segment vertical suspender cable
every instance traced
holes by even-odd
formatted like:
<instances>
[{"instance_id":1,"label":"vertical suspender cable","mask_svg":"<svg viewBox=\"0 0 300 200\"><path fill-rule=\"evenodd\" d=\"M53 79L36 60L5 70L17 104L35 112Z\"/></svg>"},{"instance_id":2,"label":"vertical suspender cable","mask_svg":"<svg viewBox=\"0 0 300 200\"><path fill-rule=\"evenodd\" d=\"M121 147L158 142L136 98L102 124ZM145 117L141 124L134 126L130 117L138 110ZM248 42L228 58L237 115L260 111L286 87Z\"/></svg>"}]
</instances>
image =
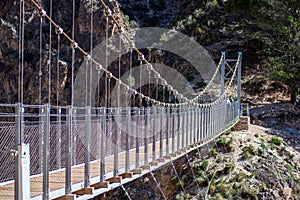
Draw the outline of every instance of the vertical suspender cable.
<instances>
[{"instance_id":1,"label":"vertical suspender cable","mask_svg":"<svg viewBox=\"0 0 300 200\"><path fill-rule=\"evenodd\" d=\"M39 100L38 98L39 102L38 102L40 106L42 102L41 98L43 97L41 97L42 93L41 95L42 91L42 54L43 56L42 49L42 32L43 34L42 29L43 18L41 15L40 20L40 44L39 48L41 49L39 49L40 53L39 51L40 55L39 70L38 76L39 80Z\"/></svg>"},{"instance_id":2,"label":"vertical suspender cable","mask_svg":"<svg viewBox=\"0 0 300 200\"><path fill-rule=\"evenodd\" d=\"M59 61L60 57L60 34L58 34L57 37L57 88L56 86L57 94L57 106L59 106L59 102L60 88L60 65Z\"/></svg>"},{"instance_id":3,"label":"vertical suspender cable","mask_svg":"<svg viewBox=\"0 0 300 200\"><path fill-rule=\"evenodd\" d=\"M127 84L131 87L134 87L134 80L132 76L132 55L133 51L131 47L130 51L130 55L129 70L129 75L130 73L129 77L131 77L127 80L129 80L129 84ZM131 108L131 103L132 101L131 96L132 94L129 90L129 96L130 94L129 101L129 105ZM133 98L134 101L132 102L135 102L135 97L133 95L134 100Z\"/></svg>"},{"instance_id":4,"label":"vertical suspender cable","mask_svg":"<svg viewBox=\"0 0 300 200\"><path fill-rule=\"evenodd\" d=\"M106 22L105 39L105 69L108 69L108 32L109 20L107 15L106 17ZM107 73L105 73L105 106L107 109L108 105L108 80Z\"/></svg>"},{"instance_id":5,"label":"vertical suspender cable","mask_svg":"<svg viewBox=\"0 0 300 200\"><path fill-rule=\"evenodd\" d=\"M72 46L72 56L71 77L71 104L73 107L74 101L74 74L75 68L74 70L75 66L75 49L73 44ZM75 39L75 0L73 0L72 13L72 40L74 43Z\"/></svg>"},{"instance_id":6,"label":"vertical suspender cable","mask_svg":"<svg viewBox=\"0 0 300 200\"><path fill-rule=\"evenodd\" d=\"M48 103L51 104L51 64L52 48L52 23L49 23L49 57L48 66L49 64L48 69L48 85L49 83L48 88ZM52 20L52 0L50 0L50 17Z\"/></svg>"},{"instance_id":7,"label":"vertical suspender cable","mask_svg":"<svg viewBox=\"0 0 300 200\"><path fill-rule=\"evenodd\" d=\"M140 61L140 65L139 78L139 94L140 92L139 101L139 106L142 107L142 95L141 97L142 91L142 67L143 63L141 59Z\"/></svg>"},{"instance_id":8,"label":"vertical suspender cable","mask_svg":"<svg viewBox=\"0 0 300 200\"><path fill-rule=\"evenodd\" d=\"M20 31L19 40L19 55L21 58L20 57L19 70L20 73L19 78L19 101L22 105L23 103L24 93L23 89L24 90L23 86L24 80L24 30L25 16L24 11L25 13L24 6L24 0L21 0L20 3L20 28L19 33Z\"/></svg>"},{"instance_id":9,"label":"vertical suspender cable","mask_svg":"<svg viewBox=\"0 0 300 200\"><path fill-rule=\"evenodd\" d=\"M85 60L85 106L88 106L89 97L88 90L89 79L88 81L89 78L88 76L89 68L89 61L87 60Z\"/></svg>"},{"instance_id":10,"label":"vertical suspender cable","mask_svg":"<svg viewBox=\"0 0 300 200\"><path fill-rule=\"evenodd\" d=\"M21 74L22 64L21 60L22 62L22 55L21 57L22 50L22 46L21 48L22 42L22 0L20 0L19 13L19 39L18 44L19 50L18 54L19 52L18 67L19 65L18 74L19 72L18 77L18 101L20 104L21 100Z\"/></svg>"},{"instance_id":11,"label":"vertical suspender cable","mask_svg":"<svg viewBox=\"0 0 300 200\"><path fill-rule=\"evenodd\" d=\"M118 63L118 78L120 81L121 77L121 65L122 49L122 33L120 33L119 38L119 53L118 58L119 56ZM117 90L118 88L117 101L118 101L117 104L118 109L120 105L120 83L118 82L117 81L118 86Z\"/></svg>"},{"instance_id":12,"label":"vertical suspender cable","mask_svg":"<svg viewBox=\"0 0 300 200\"><path fill-rule=\"evenodd\" d=\"M94 0L92 0L91 3L91 15L90 32L91 32L90 35L90 54L92 58L93 55L93 24L94 20L93 18ZM91 61L90 63L90 76L89 81L90 79L89 86L89 106L93 106L91 105L92 99L92 94L91 87L92 89L92 84L93 70L92 72L93 67L93 63Z\"/></svg>"},{"instance_id":13,"label":"vertical suspender cable","mask_svg":"<svg viewBox=\"0 0 300 200\"><path fill-rule=\"evenodd\" d=\"M151 97L151 73L152 72L148 71L148 97L152 98ZM147 106L150 106L150 102L148 98L147 101Z\"/></svg>"}]
</instances>

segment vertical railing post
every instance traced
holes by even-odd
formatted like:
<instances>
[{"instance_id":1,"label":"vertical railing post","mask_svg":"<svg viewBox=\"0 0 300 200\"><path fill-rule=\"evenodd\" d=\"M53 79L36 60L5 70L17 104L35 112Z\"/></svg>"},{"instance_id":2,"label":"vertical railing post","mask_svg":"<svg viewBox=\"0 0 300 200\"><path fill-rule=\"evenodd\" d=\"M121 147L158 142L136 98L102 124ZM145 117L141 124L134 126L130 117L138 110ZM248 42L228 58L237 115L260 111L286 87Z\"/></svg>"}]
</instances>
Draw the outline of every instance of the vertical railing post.
<instances>
[{"instance_id":1,"label":"vertical railing post","mask_svg":"<svg viewBox=\"0 0 300 200\"><path fill-rule=\"evenodd\" d=\"M181 117L182 112L181 114L182 110L182 108L180 105L177 112L178 114L178 120L177 118L178 126L177 124L178 129L177 132L178 130L177 137L177 150L181 149L180 148L180 137L181 127L179 127L183 124L181 124L181 120L182 116Z\"/></svg>"},{"instance_id":2,"label":"vertical railing post","mask_svg":"<svg viewBox=\"0 0 300 200\"><path fill-rule=\"evenodd\" d=\"M130 147L130 139L131 129L130 125L131 119L131 109L132 108L128 107L126 109L126 116L127 120L126 127L126 146L125 163L125 172L128 172L130 167L130 153L129 155Z\"/></svg>"},{"instance_id":3,"label":"vertical railing post","mask_svg":"<svg viewBox=\"0 0 300 200\"><path fill-rule=\"evenodd\" d=\"M18 151L18 155L17 155L19 162L19 169L18 174L20 175L19 182L20 180L20 184L19 191L20 191L19 195L20 199L30 199L30 153L29 144L27 144L21 143L23 144L19 145Z\"/></svg>"},{"instance_id":4,"label":"vertical railing post","mask_svg":"<svg viewBox=\"0 0 300 200\"><path fill-rule=\"evenodd\" d=\"M105 153L104 151L107 139L107 133L106 112L106 107L105 107L103 108L102 109L102 129L100 133L100 156L101 154L100 163L100 182L102 182L104 181L105 167ZM101 113L101 109L100 112ZM100 115L101 118L101 114Z\"/></svg>"},{"instance_id":5,"label":"vertical railing post","mask_svg":"<svg viewBox=\"0 0 300 200\"><path fill-rule=\"evenodd\" d=\"M136 107L136 158L135 162L136 160L135 167L138 168L139 166L139 161L140 163L139 158L140 154L139 143L139 136L140 132L139 132L141 127L140 126L140 108Z\"/></svg>"},{"instance_id":6,"label":"vertical railing post","mask_svg":"<svg viewBox=\"0 0 300 200\"><path fill-rule=\"evenodd\" d=\"M212 129L212 135L216 134L215 133L215 121L216 123L215 116L215 105L211 107L212 117L211 116L212 127L211 125Z\"/></svg>"},{"instance_id":7,"label":"vertical railing post","mask_svg":"<svg viewBox=\"0 0 300 200\"><path fill-rule=\"evenodd\" d=\"M190 114L190 145L193 144L193 120L194 122L193 115L193 108L191 105Z\"/></svg>"},{"instance_id":8,"label":"vertical railing post","mask_svg":"<svg viewBox=\"0 0 300 200\"><path fill-rule=\"evenodd\" d=\"M72 156L73 156L73 165L79 164L77 162L77 141L78 137L77 139L78 133L78 125L77 120L79 115L80 117L79 111L76 107L72 107L72 126L71 128L73 129L74 126L74 131L72 130L72 137L71 137L73 144L72 148L73 152L74 152Z\"/></svg>"},{"instance_id":9,"label":"vertical railing post","mask_svg":"<svg viewBox=\"0 0 300 200\"><path fill-rule=\"evenodd\" d=\"M237 75L238 83L238 95L237 100L238 100L239 116L241 113L241 75L242 59L242 52L239 52L238 55L239 56L238 61L239 59L238 68L238 77Z\"/></svg>"},{"instance_id":10,"label":"vertical railing post","mask_svg":"<svg viewBox=\"0 0 300 200\"><path fill-rule=\"evenodd\" d=\"M24 137L23 132L24 134L23 121L23 114L24 110L22 104L17 102L15 112L16 119L15 117L15 147L17 152L15 170L15 182L14 186L15 192L14 194L15 200L24 199L30 199L30 157L29 144L24 144Z\"/></svg>"},{"instance_id":11,"label":"vertical railing post","mask_svg":"<svg viewBox=\"0 0 300 200\"><path fill-rule=\"evenodd\" d=\"M170 129L170 108L168 105L167 110L167 124L166 139L166 155L170 154L169 153L169 143Z\"/></svg>"},{"instance_id":12,"label":"vertical railing post","mask_svg":"<svg viewBox=\"0 0 300 200\"><path fill-rule=\"evenodd\" d=\"M211 106L210 109L210 136L214 135L213 134L213 106Z\"/></svg>"},{"instance_id":13,"label":"vertical railing post","mask_svg":"<svg viewBox=\"0 0 300 200\"><path fill-rule=\"evenodd\" d=\"M186 136L186 148L189 144L189 139L188 141L189 135L189 105L187 105L186 110L186 134L185 132Z\"/></svg>"},{"instance_id":14,"label":"vertical railing post","mask_svg":"<svg viewBox=\"0 0 300 200\"><path fill-rule=\"evenodd\" d=\"M71 193L71 154L71 144L72 126L72 116L73 112L72 110L72 106L67 106L66 111L66 125L67 130L66 131L66 143L65 148L66 153L65 168L66 169L65 174L65 193L66 195Z\"/></svg>"},{"instance_id":15,"label":"vertical railing post","mask_svg":"<svg viewBox=\"0 0 300 200\"><path fill-rule=\"evenodd\" d=\"M208 121L209 123L208 116L209 118L208 111L208 107L205 107L204 112L204 122L205 132L204 130L205 135L205 139L208 139Z\"/></svg>"},{"instance_id":16,"label":"vertical railing post","mask_svg":"<svg viewBox=\"0 0 300 200\"><path fill-rule=\"evenodd\" d=\"M23 140L22 125L22 115L23 117L22 111L22 107L20 103L17 103L15 109L15 150L18 151L19 145L22 144ZM22 176L21 171L22 169L19 157L17 154L15 161L15 186L14 184L15 193L14 191L15 200L22 199L22 180Z\"/></svg>"},{"instance_id":17,"label":"vertical railing post","mask_svg":"<svg viewBox=\"0 0 300 200\"><path fill-rule=\"evenodd\" d=\"M144 152L144 164L146 165L148 162L149 153L148 148L148 143L149 143L148 139L149 131L148 133L149 125L150 109L149 107L145 107L144 109L145 115L145 122L144 137L144 145L145 143Z\"/></svg>"},{"instance_id":18,"label":"vertical railing post","mask_svg":"<svg viewBox=\"0 0 300 200\"><path fill-rule=\"evenodd\" d=\"M225 56L225 52L222 52L222 56L221 60L222 58L221 67L221 95L224 93L225 89L225 61L226 63Z\"/></svg>"},{"instance_id":19,"label":"vertical railing post","mask_svg":"<svg viewBox=\"0 0 300 200\"><path fill-rule=\"evenodd\" d=\"M39 110L39 134L38 138L39 148L38 153L39 153L38 157L39 155L39 173L41 173L42 175L43 171L42 167L43 165L43 145L44 129L44 118L45 110L43 105L40 105Z\"/></svg>"},{"instance_id":20,"label":"vertical railing post","mask_svg":"<svg viewBox=\"0 0 300 200\"><path fill-rule=\"evenodd\" d=\"M115 128L114 135L113 139L114 137L113 145L114 143L114 166L113 175L116 176L118 175L119 171L118 167L119 165L119 150L118 152L119 144L119 126L118 128L119 124L120 115L119 108L120 110L119 106L115 111L114 109L115 121L114 123L116 127Z\"/></svg>"},{"instance_id":21,"label":"vertical railing post","mask_svg":"<svg viewBox=\"0 0 300 200\"><path fill-rule=\"evenodd\" d=\"M196 113L197 117L197 142L201 141L200 140L200 108L198 107L196 108L197 114Z\"/></svg>"},{"instance_id":22,"label":"vertical railing post","mask_svg":"<svg viewBox=\"0 0 300 200\"><path fill-rule=\"evenodd\" d=\"M200 109L200 140L202 141L204 139L203 134L204 127L203 120L204 116L203 118L204 113L203 115L204 112L202 106Z\"/></svg>"},{"instance_id":23,"label":"vertical railing post","mask_svg":"<svg viewBox=\"0 0 300 200\"><path fill-rule=\"evenodd\" d=\"M185 146L185 119L186 107L184 107L186 106L182 107L182 118L181 116L182 120L182 128L181 126L182 131L181 136L182 134L182 143L181 147L184 148Z\"/></svg>"},{"instance_id":24,"label":"vertical railing post","mask_svg":"<svg viewBox=\"0 0 300 200\"><path fill-rule=\"evenodd\" d=\"M61 159L62 153L61 149L62 145L61 138L61 127L62 129L61 122L61 107L58 107L57 110L57 119L58 123L57 130L58 146L56 155L57 155L58 170L59 169L61 169L62 165L61 166L62 161Z\"/></svg>"},{"instance_id":25,"label":"vertical railing post","mask_svg":"<svg viewBox=\"0 0 300 200\"><path fill-rule=\"evenodd\" d=\"M50 106L49 104L45 104L44 106L45 110L44 123L44 129L43 148L43 195L42 195L44 200L50 199L49 198L49 149L50 129Z\"/></svg>"},{"instance_id":26,"label":"vertical railing post","mask_svg":"<svg viewBox=\"0 0 300 200\"><path fill-rule=\"evenodd\" d=\"M192 143L196 144L197 138L197 109L198 108L194 107L194 142Z\"/></svg>"},{"instance_id":27,"label":"vertical railing post","mask_svg":"<svg viewBox=\"0 0 300 200\"><path fill-rule=\"evenodd\" d=\"M157 108L155 105L153 108L153 136L152 151L152 161L154 162L156 159L156 143L157 127Z\"/></svg>"},{"instance_id":28,"label":"vertical railing post","mask_svg":"<svg viewBox=\"0 0 300 200\"><path fill-rule=\"evenodd\" d=\"M175 151L175 124L176 110L177 109L173 108L171 109L172 121L172 148L171 146L172 150L172 153L176 152Z\"/></svg>"},{"instance_id":29,"label":"vertical railing post","mask_svg":"<svg viewBox=\"0 0 300 200\"><path fill-rule=\"evenodd\" d=\"M218 104L216 114L217 118L218 116L217 123L216 130L218 133L220 129L220 125L222 113L221 114L220 110L221 112L220 107L221 104Z\"/></svg>"},{"instance_id":30,"label":"vertical railing post","mask_svg":"<svg viewBox=\"0 0 300 200\"><path fill-rule=\"evenodd\" d=\"M163 117L164 117L163 115L164 111L163 107L160 107L160 137L159 156L161 159L163 156Z\"/></svg>"},{"instance_id":31,"label":"vertical railing post","mask_svg":"<svg viewBox=\"0 0 300 200\"><path fill-rule=\"evenodd\" d=\"M86 106L85 111L85 157L84 174L84 186L85 188L89 187L90 183L90 152L91 134L91 108L90 106Z\"/></svg>"}]
</instances>

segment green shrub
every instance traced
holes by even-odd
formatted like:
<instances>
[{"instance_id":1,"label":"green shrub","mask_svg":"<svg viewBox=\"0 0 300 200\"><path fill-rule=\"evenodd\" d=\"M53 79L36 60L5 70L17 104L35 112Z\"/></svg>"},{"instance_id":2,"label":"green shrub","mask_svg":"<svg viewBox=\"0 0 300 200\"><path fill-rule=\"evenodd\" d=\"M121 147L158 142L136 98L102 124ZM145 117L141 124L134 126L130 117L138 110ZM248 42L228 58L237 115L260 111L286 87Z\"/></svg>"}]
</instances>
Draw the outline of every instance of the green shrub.
<instances>
[{"instance_id":1,"label":"green shrub","mask_svg":"<svg viewBox=\"0 0 300 200\"><path fill-rule=\"evenodd\" d=\"M217 151L216 148L212 148L211 150L210 148L210 154L213 156L217 155Z\"/></svg>"},{"instance_id":2,"label":"green shrub","mask_svg":"<svg viewBox=\"0 0 300 200\"><path fill-rule=\"evenodd\" d=\"M268 149L268 148L264 142L263 144L262 142L261 147L263 151L267 151Z\"/></svg>"},{"instance_id":3,"label":"green shrub","mask_svg":"<svg viewBox=\"0 0 300 200\"><path fill-rule=\"evenodd\" d=\"M252 144L247 147L247 148L249 152L253 155L255 155L255 149L253 145Z\"/></svg>"},{"instance_id":4,"label":"green shrub","mask_svg":"<svg viewBox=\"0 0 300 200\"><path fill-rule=\"evenodd\" d=\"M217 189L216 186L216 182L214 176L210 183L209 190L209 194L213 194L216 190Z\"/></svg>"},{"instance_id":5,"label":"green shrub","mask_svg":"<svg viewBox=\"0 0 300 200\"><path fill-rule=\"evenodd\" d=\"M177 194L175 198L177 199L175 200L186 200L187 198L184 193L184 192L179 193L181 194Z\"/></svg>"},{"instance_id":6,"label":"green shrub","mask_svg":"<svg viewBox=\"0 0 300 200\"><path fill-rule=\"evenodd\" d=\"M279 146L282 144L282 139L275 136L273 136L271 140L271 143L276 145Z\"/></svg>"},{"instance_id":7,"label":"green shrub","mask_svg":"<svg viewBox=\"0 0 300 200\"><path fill-rule=\"evenodd\" d=\"M202 161L201 167L205 172L207 169L209 164L209 160L206 159Z\"/></svg>"},{"instance_id":8,"label":"green shrub","mask_svg":"<svg viewBox=\"0 0 300 200\"><path fill-rule=\"evenodd\" d=\"M224 169L224 173L227 174L231 172L234 168L234 163L226 163Z\"/></svg>"},{"instance_id":9,"label":"green shrub","mask_svg":"<svg viewBox=\"0 0 300 200\"><path fill-rule=\"evenodd\" d=\"M222 195L221 193L216 193L214 197L211 199L216 200L225 200L225 199Z\"/></svg>"},{"instance_id":10,"label":"green shrub","mask_svg":"<svg viewBox=\"0 0 300 200\"><path fill-rule=\"evenodd\" d=\"M207 179L204 177L199 177L196 179L199 185L202 186L206 186L207 184Z\"/></svg>"},{"instance_id":11,"label":"green shrub","mask_svg":"<svg viewBox=\"0 0 300 200\"><path fill-rule=\"evenodd\" d=\"M223 147L226 143L226 139L224 138L219 138L216 143L218 146L222 146L223 144Z\"/></svg>"},{"instance_id":12,"label":"green shrub","mask_svg":"<svg viewBox=\"0 0 300 200\"><path fill-rule=\"evenodd\" d=\"M177 187L184 187L184 181L180 180L181 181L178 181L177 185L176 183Z\"/></svg>"},{"instance_id":13,"label":"green shrub","mask_svg":"<svg viewBox=\"0 0 300 200\"><path fill-rule=\"evenodd\" d=\"M257 138L259 137L259 134L256 133L254 136Z\"/></svg>"},{"instance_id":14,"label":"green shrub","mask_svg":"<svg viewBox=\"0 0 300 200\"><path fill-rule=\"evenodd\" d=\"M246 150L243 155L244 158L247 159L252 157L252 156L248 150Z\"/></svg>"},{"instance_id":15,"label":"green shrub","mask_svg":"<svg viewBox=\"0 0 300 200\"><path fill-rule=\"evenodd\" d=\"M178 177L177 176L173 176L171 179L172 182L178 181L177 180Z\"/></svg>"},{"instance_id":16,"label":"green shrub","mask_svg":"<svg viewBox=\"0 0 300 200\"><path fill-rule=\"evenodd\" d=\"M226 135L227 135L231 134L231 130L230 129L226 131L225 134Z\"/></svg>"},{"instance_id":17,"label":"green shrub","mask_svg":"<svg viewBox=\"0 0 300 200\"><path fill-rule=\"evenodd\" d=\"M293 154L289 154L288 158L291 160L296 156Z\"/></svg>"}]
</instances>

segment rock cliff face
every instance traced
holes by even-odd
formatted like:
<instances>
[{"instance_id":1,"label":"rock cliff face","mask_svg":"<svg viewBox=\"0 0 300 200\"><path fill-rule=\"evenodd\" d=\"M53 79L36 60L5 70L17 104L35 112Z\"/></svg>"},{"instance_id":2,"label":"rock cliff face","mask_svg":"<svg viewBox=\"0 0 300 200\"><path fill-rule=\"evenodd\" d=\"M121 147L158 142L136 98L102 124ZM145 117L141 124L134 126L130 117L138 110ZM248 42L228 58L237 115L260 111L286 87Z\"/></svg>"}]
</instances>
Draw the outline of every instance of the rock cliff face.
<instances>
[{"instance_id":1,"label":"rock cliff face","mask_svg":"<svg viewBox=\"0 0 300 200\"><path fill-rule=\"evenodd\" d=\"M60 53L58 59L56 54L58 43L58 39L53 26L50 34L49 22L45 20L40 25L40 18L36 9L26 0L25 9L24 55L24 103L29 104L49 103L49 64L51 65L50 70L51 84L50 103L55 104L66 105L70 103L71 88L71 61L72 63L71 51L69 47L70 43L64 39L60 39ZM19 38L20 34L19 29L19 1L13 1L5 0L0 3L1 12L0 17L0 75L2 82L0 89L0 103L14 103L18 101L19 70ZM205 3L200 5L197 1L187 1L171 0L163 1L159 0L155 1L128 1L122 0L120 3L120 9L130 17L123 20L135 20L130 25L170 27L180 18L180 14L184 12L186 5L190 9L206 5ZM92 38L92 47L94 47L104 40L105 36L105 17L103 9L98 1L84 0L75 0L75 8L74 29L75 39L85 51L90 51L91 47L91 17L93 17ZM52 19L60 25L70 37L72 34L72 1L52 0ZM83 60L83 56L76 52L75 59L75 77L78 68L81 64ZM48 15L50 15L50 0L44 1L38 0L37 2L44 8ZM118 7L118 3L114 1L106 1L111 8ZM114 14L122 21L122 17L118 10L114 9ZM115 27L110 23L110 35ZM40 52L40 38L43 43ZM56 66L59 61L60 66L59 70ZM59 91L59 99L55 98ZM162 57L157 60L167 60ZM60 77L58 83L56 77ZM49 58L50 53L52 55L50 60ZM191 76L191 80L196 79ZM42 34L39 33L42 28ZM49 42L51 34L51 43ZM40 93L41 99L38 98ZM92 1L94 5L91 6Z\"/></svg>"},{"instance_id":2,"label":"rock cliff face","mask_svg":"<svg viewBox=\"0 0 300 200\"><path fill-rule=\"evenodd\" d=\"M49 82L51 82L50 103L64 105L70 104L71 88L71 67L72 59L70 46L70 42L62 38L58 43L58 38L53 27L50 34L49 22L44 19L41 25L39 15L36 9L31 5L29 1L25 1L25 10L24 54L24 103L29 104L41 104L49 102ZM0 103L14 103L18 101L19 71L19 40L20 36L19 25L19 1L13 1L5 0L0 3L1 12L0 17L0 75L2 82L0 89ZM204 7L211 3L200 3L196 1L187 1L171 0L163 1L159 0L155 1L135 1L123 0L119 2L113 1L107 1L107 3L113 10L114 15L120 20L125 20L132 21L128 26L148 26L173 27L178 20L182 18L180 15L188 12L199 7ZM91 48L96 46L105 39L105 18L104 11L98 1L84 0L75 0L74 33L75 39L83 49L89 52ZM72 37L72 1L52 0L52 17L54 21L62 27L65 33ZM83 56L76 52L75 59L75 77L77 71L83 60ZM44 8L48 15L50 15L50 0L44 1L38 0L37 2ZM164 57L154 56L153 59L159 62L168 62L168 56L164 55ZM190 81L196 80L194 76L190 76L188 72L184 72ZM113 34L114 27L110 22L109 27L109 34ZM118 10L119 5L121 10L130 17L124 17ZM58 44L60 45L60 53L58 58L57 53ZM93 25L91 30L91 17L93 17ZM42 40L43 44L40 50L40 40ZM181 66L175 66L178 70ZM56 67L59 62L60 68ZM92 35L92 43L90 39L91 34ZM207 6L208 11L211 8ZM39 33L42 28L42 34ZM58 92L59 98L56 97Z\"/></svg>"},{"instance_id":3,"label":"rock cliff face","mask_svg":"<svg viewBox=\"0 0 300 200\"><path fill-rule=\"evenodd\" d=\"M48 102L49 53L50 45L49 41L50 37L49 23L44 20L41 27L39 14L28 1L26 1L25 8L24 56L24 103L31 104L35 104L39 103L38 96L40 89L42 97L41 103ZM19 1L12 1L6 0L0 2L1 13L0 17L0 75L2 82L0 89L0 103L14 103L18 101L19 58ZM61 98L59 99L61 105L65 105L69 103L70 97L71 51L69 47L70 43L61 38L60 56L57 60L55 56L57 50L58 40L53 27L52 26L51 37L52 37L51 48L51 78L54 79L59 73L60 82L51 81L51 103L56 103L55 92L59 89ZM89 51L90 45L90 40L85 40L81 38L90 38L91 3L89 0L81 1L75 1L76 6L75 15L75 40L80 42L80 46L87 51ZM71 1L64 1L52 0L53 7L52 14L53 20L59 24L70 37L72 34L72 5ZM99 2L94 1L94 6L93 17L94 21L93 32L93 45L96 45L103 40L105 27L103 11L100 8ZM45 10L49 15L49 1L37 1ZM76 53L75 62L75 73L77 68L82 61L82 56ZM40 36L43 40L42 54L40 57ZM61 63L60 71L57 72L56 66L58 61ZM40 35L40 27L44 34ZM40 61L41 63L41 71L40 68ZM39 82L41 79L41 86Z\"/></svg>"}]
</instances>

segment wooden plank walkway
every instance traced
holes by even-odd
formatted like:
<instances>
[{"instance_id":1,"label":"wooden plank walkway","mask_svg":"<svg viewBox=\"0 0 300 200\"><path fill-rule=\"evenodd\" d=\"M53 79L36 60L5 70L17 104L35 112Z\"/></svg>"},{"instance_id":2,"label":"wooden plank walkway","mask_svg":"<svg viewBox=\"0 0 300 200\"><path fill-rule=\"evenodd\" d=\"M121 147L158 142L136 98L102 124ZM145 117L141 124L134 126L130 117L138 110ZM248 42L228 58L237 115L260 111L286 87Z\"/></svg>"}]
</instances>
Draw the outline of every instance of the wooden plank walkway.
<instances>
[{"instance_id":1,"label":"wooden plank walkway","mask_svg":"<svg viewBox=\"0 0 300 200\"><path fill-rule=\"evenodd\" d=\"M62 169L49 173L49 183L50 193L56 190L63 189L65 188L65 169ZM43 175L38 175L30 178L30 194L31 198L41 196L43 192ZM7 184L0 186L0 200L14 200L14 184L15 183L11 182ZM83 183L84 179L84 164L72 167L71 178L72 185L79 183ZM148 150L148 163L144 163L145 150L144 146L140 147L139 156L140 166L147 164L153 161L152 156L152 141L149 141ZM99 183L100 181L100 160L90 162L90 179L99 177ZM114 164L114 156L109 156L105 158L105 175L111 174L111 175L104 178L107 179L112 177L113 168ZM126 155L125 152L121 152L118 155L119 164L118 162L118 169L125 169L125 160ZM130 162L131 170L135 164L136 160L136 149L132 149L129 153ZM159 159L159 146L160 142L158 140L156 143L156 158ZM163 154L165 157L166 147L166 139L163 142ZM172 142L172 137L169 140L169 152L171 152ZM173 138L176 145L177 143L177 138ZM90 184L94 184L93 182Z\"/></svg>"}]
</instances>

